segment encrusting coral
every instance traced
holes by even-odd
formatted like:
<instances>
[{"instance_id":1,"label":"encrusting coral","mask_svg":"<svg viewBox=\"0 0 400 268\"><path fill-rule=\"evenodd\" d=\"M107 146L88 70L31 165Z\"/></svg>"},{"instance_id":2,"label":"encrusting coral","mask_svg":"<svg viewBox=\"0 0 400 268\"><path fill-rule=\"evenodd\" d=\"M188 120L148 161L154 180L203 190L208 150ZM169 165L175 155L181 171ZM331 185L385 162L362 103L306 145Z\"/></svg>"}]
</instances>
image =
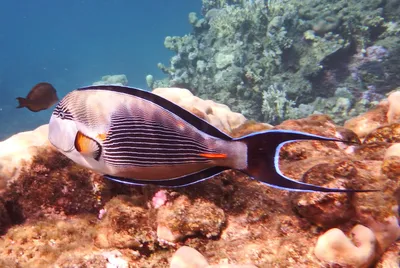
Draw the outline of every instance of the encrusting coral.
<instances>
[{"instance_id":1,"label":"encrusting coral","mask_svg":"<svg viewBox=\"0 0 400 268\"><path fill-rule=\"evenodd\" d=\"M152 88L180 85L195 89L195 95L205 99L212 99L225 104L250 119L276 124L290 118L301 118L314 113L329 114L335 123L341 123L372 108L392 90L400 85L398 70L400 55L399 43L400 7L396 1L366 0L307 0L301 1L293 0L271 1L254 0L233 1L202 0L202 17L194 12L189 13L188 20L192 27L192 32L183 36L166 36L164 43L165 47L174 52L167 66L161 63L157 66L168 76L161 80L151 80L150 84Z\"/></svg>"},{"instance_id":2,"label":"encrusting coral","mask_svg":"<svg viewBox=\"0 0 400 268\"><path fill-rule=\"evenodd\" d=\"M295 179L326 186L353 189L379 189L381 192L348 194L316 193L294 193L265 186L236 171L227 171L210 180L182 188L164 189L155 186L129 187L103 179L100 175L77 166L55 150L42 138L29 139L29 135L20 135L0 143L0 149L27 137L25 153L22 162L10 161L13 151L0 155L0 175L4 186L0 197L1 229L4 233L0 240L0 265L10 267L174 267L201 259L203 267L320 267L328 265L351 265L355 267L368 267L375 264L379 267L395 262L399 252L398 241L400 234L398 209L400 198L400 177L399 124L387 120L387 99L377 108L358 118L362 122L377 122L374 128L360 133L338 126L327 115L313 115L306 118L286 121L276 126L243 120L244 116L233 113L226 106L219 110L216 103L198 99L184 89L165 89L156 91L183 106L205 114L204 119L227 131L235 137L266 129L290 129L349 140L354 144L312 141L294 142L281 147L279 166L284 174ZM42 126L33 136L47 135ZM9 172L21 163L25 163L19 172Z\"/></svg>"}]
</instances>

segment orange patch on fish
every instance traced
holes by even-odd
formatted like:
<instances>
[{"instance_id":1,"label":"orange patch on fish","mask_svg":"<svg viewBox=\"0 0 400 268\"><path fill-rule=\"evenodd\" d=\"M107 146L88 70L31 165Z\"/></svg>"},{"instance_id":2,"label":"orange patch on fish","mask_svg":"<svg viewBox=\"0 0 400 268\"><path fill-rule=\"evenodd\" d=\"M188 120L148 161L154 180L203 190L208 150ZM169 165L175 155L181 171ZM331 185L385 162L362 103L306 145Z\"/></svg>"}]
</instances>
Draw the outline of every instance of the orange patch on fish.
<instances>
[{"instance_id":1,"label":"orange patch on fish","mask_svg":"<svg viewBox=\"0 0 400 268\"><path fill-rule=\"evenodd\" d=\"M206 158L214 159L218 159L227 158L227 154L217 153L203 153L199 155Z\"/></svg>"},{"instance_id":2,"label":"orange patch on fish","mask_svg":"<svg viewBox=\"0 0 400 268\"><path fill-rule=\"evenodd\" d=\"M99 140L103 141L107 138L107 134L105 133L101 133L97 135L96 138L101 139Z\"/></svg>"},{"instance_id":3,"label":"orange patch on fish","mask_svg":"<svg viewBox=\"0 0 400 268\"><path fill-rule=\"evenodd\" d=\"M185 125L184 123L180 122L178 122L177 125L180 129L184 129Z\"/></svg>"},{"instance_id":4,"label":"orange patch on fish","mask_svg":"<svg viewBox=\"0 0 400 268\"><path fill-rule=\"evenodd\" d=\"M91 144L93 141L88 137L82 133L83 132L78 131L75 141L75 146L77 150L78 151L82 153L86 153L90 151L92 147Z\"/></svg>"},{"instance_id":5,"label":"orange patch on fish","mask_svg":"<svg viewBox=\"0 0 400 268\"><path fill-rule=\"evenodd\" d=\"M89 137L82 133L82 132L78 131L76 135L74 144L77 151L82 154L82 155L91 157L97 160L100 158L101 152L101 147L99 143L95 140Z\"/></svg>"}]
</instances>

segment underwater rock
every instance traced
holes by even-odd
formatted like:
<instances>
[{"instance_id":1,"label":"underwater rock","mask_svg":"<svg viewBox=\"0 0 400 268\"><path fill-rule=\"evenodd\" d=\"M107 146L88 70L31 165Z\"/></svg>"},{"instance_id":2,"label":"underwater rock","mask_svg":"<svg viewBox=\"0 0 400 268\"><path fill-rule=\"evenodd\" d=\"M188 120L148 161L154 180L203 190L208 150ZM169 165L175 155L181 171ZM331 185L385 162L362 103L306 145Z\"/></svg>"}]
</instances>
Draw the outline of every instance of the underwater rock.
<instances>
[{"instance_id":1,"label":"underwater rock","mask_svg":"<svg viewBox=\"0 0 400 268\"><path fill-rule=\"evenodd\" d=\"M287 120L274 127L277 129L295 130L300 131L331 137L335 137L337 131L336 126L329 116L325 115L311 115L305 118L293 120Z\"/></svg>"},{"instance_id":2,"label":"underwater rock","mask_svg":"<svg viewBox=\"0 0 400 268\"><path fill-rule=\"evenodd\" d=\"M363 223L370 228L373 232L376 238L377 244L376 252L380 255L384 253L387 249L389 247L396 241L400 238L400 227L398 219L399 216L397 212L392 213L397 215L388 216L382 219L375 219L371 217L362 219Z\"/></svg>"},{"instance_id":3,"label":"underwater rock","mask_svg":"<svg viewBox=\"0 0 400 268\"><path fill-rule=\"evenodd\" d=\"M63 254L59 257L53 267L61 268L76 267L85 267L108 268L112 267L119 268L129 268L129 260L126 259L120 251L116 250L110 251L96 251L78 252L66 254Z\"/></svg>"},{"instance_id":4,"label":"underwater rock","mask_svg":"<svg viewBox=\"0 0 400 268\"><path fill-rule=\"evenodd\" d=\"M387 149L383 160L382 167L382 173L388 177L390 179L394 181L398 180L400 177L400 143L398 143L393 145Z\"/></svg>"},{"instance_id":5,"label":"underwater rock","mask_svg":"<svg viewBox=\"0 0 400 268\"><path fill-rule=\"evenodd\" d=\"M335 193L294 193L291 201L296 211L305 218L319 226L327 228L335 226L348 221L355 215L355 210L350 198L348 195L339 195ZM323 164L315 165L303 175L303 181L307 183L316 184L332 188L349 188L351 181L351 179L357 176L357 168L349 161L343 161L333 164Z\"/></svg>"},{"instance_id":6,"label":"underwater rock","mask_svg":"<svg viewBox=\"0 0 400 268\"><path fill-rule=\"evenodd\" d=\"M400 157L400 143L396 143L392 145L387 149L386 153L385 151L384 159L386 160L388 158L393 156L394 157Z\"/></svg>"},{"instance_id":7,"label":"underwater rock","mask_svg":"<svg viewBox=\"0 0 400 268\"><path fill-rule=\"evenodd\" d=\"M239 126L233 129L230 134L231 134L232 137L239 137L244 136L250 134L254 132L263 131L269 130L273 128L273 126L269 124L265 123L259 123L250 119Z\"/></svg>"},{"instance_id":8,"label":"underwater rock","mask_svg":"<svg viewBox=\"0 0 400 268\"><path fill-rule=\"evenodd\" d=\"M170 266L170 268L205 268L209 266L209 265L206 259L201 253L194 249L190 247L186 246L182 246L175 252L171 259Z\"/></svg>"},{"instance_id":9,"label":"underwater rock","mask_svg":"<svg viewBox=\"0 0 400 268\"><path fill-rule=\"evenodd\" d=\"M350 119L345 122L344 127L349 129L353 131L361 138L365 137L368 134L375 129L387 123L387 114L389 109L389 105L387 101L381 101L378 106L371 110L367 112L356 117Z\"/></svg>"},{"instance_id":10,"label":"underwater rock","mask_svg":"<svg viewBox=\"0 0 400 268\"><path fill-rule=\"evenodd\" d=\"M395 123L388 125L377 128L370 132L365 138L363 142L363 144L384 143L400 143L400 123Z\"/></svg>"},{"instance_id":11,"label":"underwater rock","mask_svg":"<svg viewBox=\"0 0 400 268\"><path fill-rule=\"evenodd\" d=\"M170 264L170 268L256 268L256 266L248 264L219 264L209 265L205 257L201 253L196 250L192 248L187 246L183 246L176 251L172 257Z\"/></svg>"},{"instance_id":12,"label":"underwater rock","mask_svg":"<svg viewBox=\"0 0 400 268\"><path fill-rule=\"evenodd\" d=\"M377 127L364 134L365 142L359 146L360 140L355 131L336 125L327 115L313 115L306 118L285 121L276 127L248 120L225 107L196 97L186 89L158 89L161 95L188 109L236 137L268 129L288 129L308 132L329 137L342 138L355 144L346 144L337 142L301 141L285 144L280 151L279 166L283 174L297 180L333 187L360 189L380 189L380 192L347 194L313 193L292 193L266 186L237 171L227 171L209 180L190 186L165 190L155 186L137 187L111 183L98 174L79 167L53 149L47 141L47 126L42 127L40 136L31 133L21 140L22 147L15 138L0 143L0 148L14 148L30 159L25 166L12 150L0 150L0 163L7 163L1 171L18 169L19 173L7 175L0 205L0 215L4 211L4 234L0 240L0 267L44 267L55 264L60 268L81 265L104 267L114 265L138 267L171 267L169 261L174 254L174 247L186 246L200 251L210 267L247 267L239 263L253 264L259 267L323 267L326 259L333 265L351 263L365 265L372 255L377 262L382 254L386 262L393 260L385 252L396 252L396 241L399 237L398 210L400 199L400 163L398 144L388 143L397 141L398 123L386 124L387 107L366 118L365 123L378 121ZM344 235L355 222L366 226L354 228L355 240L362 241L360 245L352 242ZM327 239L323 239L326 228L338 228ZM311 250L320 235L322 239L317 244L315 256ZM347 255L342 259L342 250L352 250Z\"/></svg>"},{"instance_id":13,"label":"underwater rock","mask_svg":"<svg viewBox=\"0 0 400 268\"><path fill-rule=\"evenodd\" d=\"M0 201L0 234L4 234L8 228L9 227L10 227L12 223L10 217L3 201Z\"/></svg>"},{"instance_id":14,"label":"underwater rock","mask_svg":"<svg viewBox=\"0 0 400 268\"><path fill-rule=\"evenodd\" d=\"M68 215L86 212L95 212L102 204L102 198L107 192L106 182L99 176L89 170L80 167L52 148L47 139L48 126L44 125L32 131L17 134L0 143L0 161L1 197L7 205L9 214L13 222L20 222L27 219L39 218L45 216L64 217Z\"/></svg>"},{"instance_id":15,"label":"underwater rock","mask_svg":"<svg viewBox=\"0 0 400 268\"><path fill-rule=\"evenodd\" d=\"M6 140L0 142L0 192L4 190L8 182L15 180L19 175L23 166L28 165L32 162L32 158L37 154L39 147L46 146L50 144L47 138L48 129L48 125L43 125L31 131L22 132L14 135Z\"/></svg>"},{"instance_id":16,"label":"underwater rock","mask_svg":"<svg viewBox=\"0 0 400 268\"><path fill-rule=\"evenodd\" d=\"M8 205L10 215L16 223L24 220L45 217L50 217L63 218L67 215L71 215L91 212L96 213L102 205L107 199L109 189L105 180L99 175L89 170L77 165L60 153L56 151L51 147L41 147L37 149L37 154L33 156L31 164L23 167L18 177L7 185L7 189L2 196L4 200Z\"/></svg>"},{"instance_id":17,"label":"underwater rock","mask_svg":"<svg viewBox=\"0 0 400 268\"><path fill-rule=\"evenodd\" d=\"M60 256L64 253L78 252L83 250L92 244L95 232L94 227L91 221L96 219L93 217L84 216L80 218L71 217L67 220L52 220L36 221L14 226L0 240L0 267L49 267L49 264L54 264Z\"/></svg>"},{"instance_id":18,"label":"underwater rock","mask_svg":"<svg viewBox=\"0 0 400 268\"><path fill-rule=\"evenodd\" d=\"M156 239L155 232L151 223L148 213L140 204L143 205L143 201L138 200L127 196L117 196L110 200L105 206L105 215L103 216L99 225L98 233L96 239L96 245L102 248L131 248L140 249L145 247L149 249L154 249L154 243Z\"/></svg>"},{"instance_id":19,"label":"underwater rock","mask_svg":"<svg viewBox=\"0 0 400 268\"><path fill-rule=\"evenodd\" d=\"M388 97L389 107L387 115L387 119L389 124L397 122L400 123L400 91L398 91L391 93Z\"/></svg>"},{"instance_id":20,"label":"underwater rock","mask_svg":"<svg viewBox=\"0 0 400 268\"><path fill-rule=\"evenodd\" d=\"M358 267L369 267L375 257L376 239L373 232L368 228L362 225L355 225L351 231L350 239L339 229L335 228L331 229L319 237L315 247L314 252L318 259L325 261L325 262L338 264L343 266Z\"/></svg>"},{"instance_id":21,"label":"underwater rock","mask_svg":"<svg viewBox=\"0 0 400 268\"><path fill-rule=\"evenodd\" d=\"M394 244L382 255L381 259L377 262L375 267L378 268L396 268L399 266L400 262L400 241L399 241Z\"/></svg>"},{"instance_id":22,"label":"underwater rock","mask_svg":"<svg viewBox=\"0 0 400 268\"><path fill-rule=\"evenodd\" d=\"M246 121L246 119L243 115L231 111L228 106L221 104L215 102L210 100L203 100L193 95L189 90L181 88L156 88L152 92L163 97L186 109L220 129L229 133L234 129L238 127Z\"/></svg>"},{"instance_id":23,"label":"underwater rock","mask_svg":"<svg viewBox=\"0 0 400 268\"><path fill-rule=\"evenodd\" d=\"M157 216L157 236L159 240L169 242L176 242L190 235L201 234L209 238L215 237L220 234L225 222L225 218L224 211L213 204L213 203L202 200L197 200L191 201L187 196L180 196L169 205L161 207L158 211Z\"/></svg>"},{"instance_id":24,"label":"underwater rock","mask_svg":"<svg viewBox=\"0 0 400 268\"><path fill-rule=\"evenodd\" d=\"M382 100L376 107L356 117L350 119L345 122L344 127L353 130L360 138L364 138L367 134L371 134L372 131L380 127L384 126L388 124L393 124L397 122L400 113L399 109L400 105L400 95L399 91L395 91L389 95L387 99Z\"/></svg>"}]
</instances>

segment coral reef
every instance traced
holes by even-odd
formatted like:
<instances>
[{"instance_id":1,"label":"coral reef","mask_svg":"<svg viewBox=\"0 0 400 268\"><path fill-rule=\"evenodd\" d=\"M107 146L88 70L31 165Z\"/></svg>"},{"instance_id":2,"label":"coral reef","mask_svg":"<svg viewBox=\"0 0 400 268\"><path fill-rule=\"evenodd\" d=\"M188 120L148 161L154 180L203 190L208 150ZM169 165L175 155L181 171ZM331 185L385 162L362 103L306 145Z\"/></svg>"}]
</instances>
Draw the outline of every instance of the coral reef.
<instances>
[{"instance_id":1,"label":"coral reef","mask_svg":"<svg viewBox=\"0 0 400 268\"><path fill-rule=\"evenodd\" d=\"M126 76L127 75L121 74L117 75L109 75L103 76L101 80L99 81L94 82L93 85L121 85L125 86L128 85L128 80Z\"/></svg>"},{"instance_id":2,"label":"coral reef","mask_svg":"<svg viewBox=\"0 0 400 268\"><path fill-rule=\"evenodd\" d=\"M303 1L287 0L280 1L214 0L202 0L202 17L193 12L189 14L189 22L193 28L192 33L182 36L169 36L165 38L164 46L175 53L170 60L169 67L159 62L158 67L168 76L164 79L148 83L152 88L182 85L193 90L196 95L205 99L212 99L225 104L248 118L275 124L290 118L301 118L314 113L329 114L336 123L341 123L372 108L392 89L400 85L400 80L397 74L400 60L399 34L400 30L400 5L395 1L368 0L356 1L307 0Z\"/></svg>"},{"instance_id":3,"label":"coral reef","mask_svg":"<svg viewBox=\"0 0 400 268\"><path fill-rule=\"evenodd\" d=\"M152 92L163 97L175 103L188 110L197 116L209 122L213 125L220 129L229 133L234 129L242 125L247 119L241 114L232 112L228 106L221 104L215 102L211 100L203 100L198 97L194 96L189 90L182 88L156 88Z\"/></svg>"},{"instance_id":4,"label":"coral reef","mask_svg":"<svg viewBox=\"0 0 400 268\"><path fill-rule=\"evenodd\" d=\"M179 196L173 203L168 206L160 207L157 214L157 236L160 241L176 242L190 236L200 234L210 238L219 236L225 223L225 216L223 210L217 207L213 203L197 200L192 203L186 196Z\"/></svg>"},{"instance_id":5,"label":"coral reef","mask_svg":"<svg viewBox=\"0 0 400 268\"><path fill-rule=\"evenodd\" d=\"M400 123L387 115L391 105L396 105L397 95L391 95L372 110L351 120L350 129L336 124L326 115L313 115L306 118L289 120L275 126L245 120L243 116L230 111L228 107L195 97L187 90L174 88L154 90L159 94L192 111L235 137L266 129L292 129L332 137L337 137L353 142L348 144L333 142L307 141L289 143L283 146L279 155L279 166L284 174L298 180L325 186L352 189L379 189L380 192L347 194L289 192L269 187L251 179L238 171L227 171L207 181L181 188L162 188L154 186L130 187L105 180L100 175L77 166L53 149L46 139L46 125L32 132L20 134L0 143L0 175L3 187L0 196L0 229L3 233L0 239L0 267L253 267L372 267L389 267L398 265L400 231L399 220L400 186Z\"/></svg>"}]
</instances>

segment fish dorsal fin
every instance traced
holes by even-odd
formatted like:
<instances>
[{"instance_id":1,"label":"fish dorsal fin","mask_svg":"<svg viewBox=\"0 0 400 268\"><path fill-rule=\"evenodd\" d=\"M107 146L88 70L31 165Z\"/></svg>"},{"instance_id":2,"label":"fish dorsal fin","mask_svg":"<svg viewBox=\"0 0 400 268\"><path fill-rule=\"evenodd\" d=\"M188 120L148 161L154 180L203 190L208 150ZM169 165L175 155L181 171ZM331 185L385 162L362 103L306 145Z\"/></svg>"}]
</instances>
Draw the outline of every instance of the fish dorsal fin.
<instances>
[{"instance_id":1,"label":"fish dorsal fin","mask_svg":"<svg viewBox=\"0 0 400 268\"><path fill-rule=\"evenodd\" d=\"M104 175L104 177L110 180L115 181L121 183L132 185L146 185L151 184L159 186L168 187L179 187L186 186L206 180L219 174L228 169L224 167L214 167L205 169L198 172L179 177L175 178L160 180L142 180L126 178L116 177L109 175Z\"/></svg>"},{"instance_id":2,"label":"fish dorsal fin","mask_svg":"<svg viewBox=\"0 0 400 268\"><path fill-rule=\"evenodd\" d=\"M102 149L101 150L101 145L95 140L82 133L81 131L78 131L76 135L74 144L77 151L83 155L86 156L93 158L98 161L100 157Z\"/></svg>"},{"instance_id":3,"label":"fish dorsal fin","mask_svg":"<svg viewBox=\"0 0 400 268\"><path fill-rule=\"evenodd\" d=\"M91 90L98 90L111 91L131 95L151 102L171 112L181 118L189 124L193 126L199 130L209 135L225 140L231 140L232 138L228 135L199 117L176 104L160 96L150 92L137 88L123 86L109 85L99 85L95 86L90 86L77 89L78 91Z\"/></svg>"}]
</instances>

